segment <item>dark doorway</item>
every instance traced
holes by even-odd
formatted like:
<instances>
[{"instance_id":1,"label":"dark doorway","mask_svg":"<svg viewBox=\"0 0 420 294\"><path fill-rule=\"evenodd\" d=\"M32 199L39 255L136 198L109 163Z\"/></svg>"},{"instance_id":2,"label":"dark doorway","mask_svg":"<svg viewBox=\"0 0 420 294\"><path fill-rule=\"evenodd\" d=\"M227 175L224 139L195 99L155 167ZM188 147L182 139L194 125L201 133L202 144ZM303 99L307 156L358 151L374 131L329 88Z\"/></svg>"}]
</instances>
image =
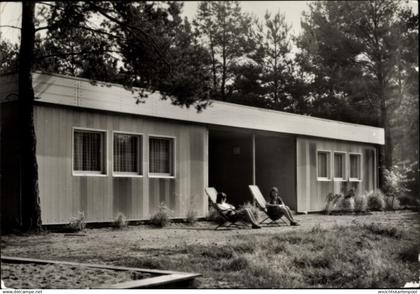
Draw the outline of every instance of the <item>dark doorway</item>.
<instances>
[{"instance_id":1,"label":"dark doorway","mask_svg":"<svg viewBox=\"0 0 420 294\"><path fill-rule=\"evenodd\" d=\"M209 130L209 186L215 187L217 191L225 192L228 196L229 202L236 206L248 202L253 201L247 186L252 184L252 134L241 131L213 130Z\"/></svg>"}]
</instances>

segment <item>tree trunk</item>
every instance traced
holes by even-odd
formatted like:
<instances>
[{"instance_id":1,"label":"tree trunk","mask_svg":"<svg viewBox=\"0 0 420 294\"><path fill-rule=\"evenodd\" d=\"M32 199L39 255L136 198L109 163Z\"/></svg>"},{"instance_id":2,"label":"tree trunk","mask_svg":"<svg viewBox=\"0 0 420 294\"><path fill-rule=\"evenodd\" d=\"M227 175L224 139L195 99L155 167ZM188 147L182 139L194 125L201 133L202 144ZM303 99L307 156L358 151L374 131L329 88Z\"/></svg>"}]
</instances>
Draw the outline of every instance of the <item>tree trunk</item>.
<instances>
[{"instance_id":1,"label":"tree trunk","mask_svg":"<svg viewBox=\"0 0 420 294\"><path fill-rule=\"evenodd\" d=\"M34 20L35 2L25 1L22 4L22 18L21 41L19 56L18 85L19 87L19 110L20 114L19 123L19 143L18 150L20 157L20 170L21 175L20 184L21 194L22 220L21 229L24 231L39 231L41 228L41 215L39 194L38 187L38 166L36 156L36 139L34 127L34 110L33 106L34 100L34 92L32 82L32 68L33 60L35 35Z\"/></svg>"},{"instance_id":2,"label":"tree trunk","mask_svg":"<svg viewBox=\"0 0 420 294\"><path fill-rule=\"evenodd\" d=\"M380 167L379 174L379 184L381 188L385 182L384 171L386 169L391 169L393 164L392 161L392 143L390 123L389 121L386 104L386 99L384 93L384 84L380 79L380 107L381 111L380 115L381 119L381 124L384 129L385 135L385 145L380 147L379 158L379 163Z\"/></svg>"},{"instance_id":3,"label":"tree trunk","mask_svg":"<svg viewBox=\"0 0 420 294\"><path fill-rule=\"evenodd\" d=\"M226 99L225 87L226 83L226 74L227 76L226 70L227 72L226 65L226 52L225 45L223 45L222 54L222 58L223 62L222 67L222 74L221 89L221 93L222 101L225 101Z\"/></svg>"},{"instance_id":4,"label":"tree trunk","mask_svg":"<svg viewBox=\"0 0 420 294\"><path fill-rule=\"evenodd\" d=\"M210 37L210 47L211 53L212 65L213 83L213 90L216 94L217 90L217 74L216 61L214 49L213 40L211 36Z\"/></svg>"}]
</instances>

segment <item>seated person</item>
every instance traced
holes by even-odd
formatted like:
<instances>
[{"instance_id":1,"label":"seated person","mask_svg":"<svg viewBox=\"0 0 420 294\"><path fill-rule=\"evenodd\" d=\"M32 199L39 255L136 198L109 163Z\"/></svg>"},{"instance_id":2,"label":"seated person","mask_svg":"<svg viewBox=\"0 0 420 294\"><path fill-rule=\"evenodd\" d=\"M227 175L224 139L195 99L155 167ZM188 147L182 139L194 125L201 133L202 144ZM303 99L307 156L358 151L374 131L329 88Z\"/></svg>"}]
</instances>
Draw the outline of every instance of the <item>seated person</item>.
<instances>
[{"instance_id":1,"label":"seated person","mask_svg":"<svg viewBox=\"0 0 420 294\"><path fill-rule=\"evenodd\" d=\"M233 221L234 222L240 219L244 221L248 222L252 224L252 228L257 229L262 227L258 225L258 223L250 209L243 208L243 209L236 210L234 206L226 202L227 197L225 193L221 192L220 191L217 195L216 203L220 211L229 219Z\"/></svg>"},{"instance_id":2,"label":"seated person","mask_svg":"<svg viewBox=\"0 0 420 294\"><path fill-rule=\"evenodd\" d=\"M299 224L294 220L293 216L289 207L285 205L284 201L282 199L279 195L277 187L273 187L270 192L270 202L267 206L267 213L269 214L270 218L274 219L277 213L277 215L279 215L283 214L290 221L290 225L293 226L298 226Z\"/></svg>"}]
</instances>

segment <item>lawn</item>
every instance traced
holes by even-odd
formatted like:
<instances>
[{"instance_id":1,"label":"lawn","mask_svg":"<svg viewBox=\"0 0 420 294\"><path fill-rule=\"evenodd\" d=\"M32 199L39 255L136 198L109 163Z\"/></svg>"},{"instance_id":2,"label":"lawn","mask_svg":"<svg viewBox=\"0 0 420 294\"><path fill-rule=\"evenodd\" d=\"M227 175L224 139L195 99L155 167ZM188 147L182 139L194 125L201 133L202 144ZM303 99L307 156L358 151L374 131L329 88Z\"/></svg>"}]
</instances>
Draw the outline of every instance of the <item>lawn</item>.
<instances>
[{"instance_id":1,"label":"lawn","mask_svg":"<svg viewBox=\"0 0 420 294\"><path fill-rule=\"evenodd\" d=\"M380 213L361 216L349 215L337 216L315 215L298 215L301 227L272 227L259 230L235 230L213 231L211 223L201 222L193 226L178 223L162 229L145 226L131 226L124 230L114 230L110 228L96 229L87 229L84 236L70 236L59 233L47 233L29 236L2 236L2 255L85 262L89 262L202 273L203 277L196 280L193 287L206 288L308 288L316 287L349 288L398 288L403 286L407 281L419 281L419 267L418 258L420 233L417 213L404 211Z\"/></svg>"}]
</instances>

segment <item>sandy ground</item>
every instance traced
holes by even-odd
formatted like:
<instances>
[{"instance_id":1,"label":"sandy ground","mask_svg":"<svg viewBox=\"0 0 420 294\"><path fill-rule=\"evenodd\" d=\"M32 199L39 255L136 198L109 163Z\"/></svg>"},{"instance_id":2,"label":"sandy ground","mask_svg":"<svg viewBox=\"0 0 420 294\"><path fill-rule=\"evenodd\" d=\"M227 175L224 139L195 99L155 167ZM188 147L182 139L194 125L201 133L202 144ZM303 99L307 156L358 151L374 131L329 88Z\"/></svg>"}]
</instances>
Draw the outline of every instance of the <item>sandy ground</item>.
<instances>
[{"instance_id":1,"label":"sandy ground","mask_svg":"<svg viewBox=\"0 0 420 294\"><path fill-rule=\"evenodd\" d=\"M78 266L45 264L23 264L1 263L1 278L5 285L10 288L25 289L61 289L76 288L80 289L91 288L98 288L104 285L110 285L136 279L151 277L151 275L128 271L118 271Z\"/></svg>"},{"instance_id":2,"label":"sandy ground","mask_svg":"<svg viewBox=\"0 0 420 294\"><path fill-rule=\"evenodd\" d=\"M72 236L68 234L47 232L38 235L22 236L13 235L1 236L1 256L11 256L90 263L121 265L128 266L134 260L151 258L155 257L162 258L180 258L186 254L185 249L188 245L211 245L222 246L236 241L242 236L251 235L265 237L280 234L291 231L297 231L304 232L316 227L328 229L337 226L350 226L358 223L362 224L379 223L399 226L404 229L420 231L419 212L405 211L393 212L376 212L369 215L323 215L319 214L295 215L296 220L302 225L296 227L287 225L266 227L259 229L227 229L215 231L214 223L202 221L191 225L181 223L171 224L163 229L145 225L131 226L122 230L107 228L86 229L81 236ZM203 288L223 287L223 285L215 285L205 279L200 279ZM167 270L179 270L174 267ZM23 273L18 271L14 275ZM30 271L25 271L30 276Z\"/></svg>"}]
</instances>

